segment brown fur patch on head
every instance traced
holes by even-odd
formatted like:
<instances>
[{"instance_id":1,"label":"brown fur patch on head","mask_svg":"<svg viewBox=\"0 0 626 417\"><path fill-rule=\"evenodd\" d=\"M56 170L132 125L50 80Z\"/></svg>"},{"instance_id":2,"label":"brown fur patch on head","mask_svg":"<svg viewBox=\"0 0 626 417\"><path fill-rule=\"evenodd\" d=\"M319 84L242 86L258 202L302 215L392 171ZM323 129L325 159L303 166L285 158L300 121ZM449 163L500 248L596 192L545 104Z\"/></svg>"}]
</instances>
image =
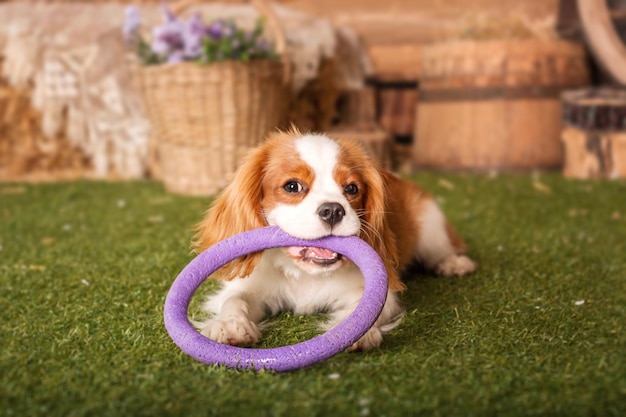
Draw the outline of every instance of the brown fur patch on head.
<instances>
[{"instance_id":1,"label":"brown fur patch on head","mask_svg":"<svg viewBox=\"0 0 626 417\"><path fill-rule=\"evenodd\" d=\"M263 183L268 171L277 169L272 162L285 157L284 153L289 154L289 147L294 138L301 134L294 128L286 132L278 131L273 133L258 147L252 150L243 161L230 183L217 197L197 227L193 245L194 250L198 253L229 237L254 229L267 226L263 213L264 194L272 191ZM262 252L255 252L233 260L216 272L215 277L226 280L250 275L260 259Z\"/></svg>"}]
</instances>

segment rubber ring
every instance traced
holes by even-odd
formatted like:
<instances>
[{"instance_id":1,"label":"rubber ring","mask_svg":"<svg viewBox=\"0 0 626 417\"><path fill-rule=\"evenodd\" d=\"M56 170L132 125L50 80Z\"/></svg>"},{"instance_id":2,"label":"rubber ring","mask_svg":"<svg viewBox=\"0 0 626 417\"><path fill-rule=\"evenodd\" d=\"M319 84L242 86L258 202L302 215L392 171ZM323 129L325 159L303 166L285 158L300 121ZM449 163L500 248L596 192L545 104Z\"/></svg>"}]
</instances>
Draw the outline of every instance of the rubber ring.
<instances>
[{"instance_id":1,"label":"rubber ring","mask_svg":"<svg viewBox=\"0 0 626 417\"><path fill-rule=\"evenodd\" d=\"M361 239L355 236L346 237L330 236L315 240L305 240L293 237L276 227L264 227L239 234L226 239L202 252L185 267L173 283L166 297L164 308L164 322L169 335L181 350L193 358L206 364L227 366L236 369L271 370L280 372L298 369L323 361L348 348L362 337L373 325L383 309L387 294L387 274L384 264L374 249ZM267 249L288 246L308 246L325 248L346 256L359 267L364 277L364 292L361 300L353 312L342 322L323 334L306 341L292 345L266 349L244 348L221 344L203 336L193 327L188 318L188 308L193 295L208 276L227 263L246 254Z\"/></svg>"}]
</instances>

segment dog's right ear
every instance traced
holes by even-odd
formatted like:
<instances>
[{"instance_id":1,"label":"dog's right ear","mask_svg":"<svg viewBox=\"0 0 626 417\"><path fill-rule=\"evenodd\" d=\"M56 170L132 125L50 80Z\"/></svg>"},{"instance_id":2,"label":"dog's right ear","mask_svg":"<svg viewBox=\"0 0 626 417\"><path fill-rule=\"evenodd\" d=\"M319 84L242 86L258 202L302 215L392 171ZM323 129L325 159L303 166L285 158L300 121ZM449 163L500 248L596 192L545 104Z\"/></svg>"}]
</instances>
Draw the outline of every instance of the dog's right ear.
<instances>
[{"instance_id":1,"label":"dog's right ear","mask_svg":"<svg viewBox=\"0 0 626 417\"><path fill-rule=\"evenodd\" d=\"M208 210L203 220L197 225L193 245L195 252L199 253L220 241L237 234L254 229L266 226L267 224L263 216L261 207L263 171L267 161L269 152L266 146L262 146L250 152L234 175L233 179L225 189L221 192ZM249 275L260 260L261 252L255 252L233 260L218 270L214 276L219 279L230 280L236 277L245 277Z\"/></svg>"}]
</instances>

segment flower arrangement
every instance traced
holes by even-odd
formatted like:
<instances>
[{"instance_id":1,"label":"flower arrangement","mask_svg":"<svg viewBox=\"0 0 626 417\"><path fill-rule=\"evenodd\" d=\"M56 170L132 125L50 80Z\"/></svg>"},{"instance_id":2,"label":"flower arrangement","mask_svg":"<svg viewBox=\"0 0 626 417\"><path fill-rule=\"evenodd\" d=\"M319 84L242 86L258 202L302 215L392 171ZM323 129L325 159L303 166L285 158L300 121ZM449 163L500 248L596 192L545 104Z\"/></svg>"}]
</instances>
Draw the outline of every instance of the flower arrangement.
<instances>
[{"instance_id":1,"label":"flower arrangement","mask_svg":"<svg viewBox=\"0 0 626 417\"><path fill-rule=\"evenodd\" d=\"M136 6L129 6L126 10L123 32L126 44L135 51L144 65L151 65L165 63L177 63L185 61L193 61L205 64L229 60L246 61L261 59L277 59L278 57L271 44L262 37L265 22L261 19L257 20L255 27L250 31L245 31L237 26L234 21L221 19L207 25L203 22L199 13L193 14L187 22L177 18L164 4L164 23L153 28L151 44L147 42L140 33L141 20L139 10Z\"/></svg>"}]
</instances>

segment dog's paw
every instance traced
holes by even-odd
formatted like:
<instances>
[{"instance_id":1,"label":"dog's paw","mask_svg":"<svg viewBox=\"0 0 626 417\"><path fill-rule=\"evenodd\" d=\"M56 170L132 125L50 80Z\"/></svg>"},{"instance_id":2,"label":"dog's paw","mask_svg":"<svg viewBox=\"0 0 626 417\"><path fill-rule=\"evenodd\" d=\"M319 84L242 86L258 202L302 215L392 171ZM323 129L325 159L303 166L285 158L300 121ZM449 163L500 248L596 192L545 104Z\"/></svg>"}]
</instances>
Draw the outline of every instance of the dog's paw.
<instances>
[{"instance_id":1,"label":"dog's paw","mask_svg":"<svg viewBox=\"0 0 626 417\"><path fill-rule=\"evenodd\" d=\"M437 264L434 271L439 275L446 277L461 276L474 272L477 267L474 261L472 261L469 257L462 255L452 255L447 257Z\"/></svg>"},{"instance_id":2,"label":"dog's paw","mask_svg":"<svg viewBox=\"0 0 626 417\"><path fill-rule=\"evenodd\" d=\"M377 326L373 326L370 330L351 346L347 350L351 352L358 351L366 351L380 346L383 340L382 334L380 330Z\"/></svg>"},{"instance_id":3,"label":"dog's paw","mask_svg":"<svg viewBox=\"0 0 626 417\"><path fill-rule=\"evenodd\" d=\"M228 316L226 317L213 319L205 323L201 330L201 334L219 343L237 346L250 346L255 344L259 341L261 334L256 324L245 317L237 316Z\"/></svg>"}]
</instances>

